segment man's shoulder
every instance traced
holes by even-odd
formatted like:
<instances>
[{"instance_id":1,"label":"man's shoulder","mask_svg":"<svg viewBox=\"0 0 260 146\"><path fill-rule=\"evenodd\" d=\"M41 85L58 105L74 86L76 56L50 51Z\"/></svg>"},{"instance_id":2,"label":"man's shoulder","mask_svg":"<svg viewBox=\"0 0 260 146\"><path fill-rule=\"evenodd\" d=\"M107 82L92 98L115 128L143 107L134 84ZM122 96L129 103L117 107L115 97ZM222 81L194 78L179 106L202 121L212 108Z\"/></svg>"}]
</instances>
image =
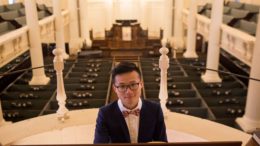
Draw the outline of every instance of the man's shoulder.
<instances>
[{"instance_id":1,"label":"man's shoulder","mask_svg":"<svg viewBox=\"0 0 260 146\"><path fill-rule=\"evenodd\" d=\"M143 104L144 105L150 107L159 108L160 106L160 104L154 101L150 101L145 99L142 100Z\"/></svg>"},{"instance_id":2,"label":"man's shoulder","mask_svg":"<svg viewBox=\"0 0 260 146\"><path fill-rule=\"evenodd\" d=\"M107 105L100 107L100 110L103 111L107 111L115 109L115 108L117 105L117 101L117 100L110 103Z\"/></svg>"}]
</instances>

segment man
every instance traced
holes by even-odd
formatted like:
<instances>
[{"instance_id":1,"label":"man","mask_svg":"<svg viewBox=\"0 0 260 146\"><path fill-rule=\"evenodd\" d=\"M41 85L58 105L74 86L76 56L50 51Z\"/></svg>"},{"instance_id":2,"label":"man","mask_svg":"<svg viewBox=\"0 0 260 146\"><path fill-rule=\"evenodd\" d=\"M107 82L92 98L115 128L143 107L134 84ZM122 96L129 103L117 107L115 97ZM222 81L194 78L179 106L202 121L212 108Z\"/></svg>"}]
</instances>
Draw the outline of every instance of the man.
<instances>
[{"instance_id":1,"label":"man","mask_svg":"<svg viewBox=\"0 0 260 146\"><path fill-rule=\"evenodd\" d=\"M121 62L113 69L112 73L113 89L116 93L119 99L108 105L100 108L97 119L96 124L94 143L135 143L157 141L162 141L167 142L166 129L163 115L162 110L159 104L144 100L141 99L141 90L143 86L143 82L141 80L141 76L140 71L137 66L133 63L127 62Z\"/></svg>"}]
</instances>

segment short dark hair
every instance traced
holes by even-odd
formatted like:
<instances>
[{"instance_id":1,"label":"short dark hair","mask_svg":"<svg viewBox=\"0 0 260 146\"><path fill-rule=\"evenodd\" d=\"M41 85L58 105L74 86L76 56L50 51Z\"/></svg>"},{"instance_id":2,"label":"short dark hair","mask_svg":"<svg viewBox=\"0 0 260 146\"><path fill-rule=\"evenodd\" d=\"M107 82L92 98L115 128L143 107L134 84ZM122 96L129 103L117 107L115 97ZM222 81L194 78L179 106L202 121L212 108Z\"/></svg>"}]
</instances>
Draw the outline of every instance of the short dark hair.
<instances>
[{"instance_id":1,"label":"short dark hair","mask_svg":"<svg viewBox=\"0 0 260 146\"><path fill-rule=\"evenodd\" d=\"M112 81L114 84L116 75L127 73L134 71L136 71L139 75L140 79L141 78L141 74L140 70L134 63L130 62L129 62L123 61L125 62L121 62L114 67L112 71Z\"/></svg>"}]
</instances>

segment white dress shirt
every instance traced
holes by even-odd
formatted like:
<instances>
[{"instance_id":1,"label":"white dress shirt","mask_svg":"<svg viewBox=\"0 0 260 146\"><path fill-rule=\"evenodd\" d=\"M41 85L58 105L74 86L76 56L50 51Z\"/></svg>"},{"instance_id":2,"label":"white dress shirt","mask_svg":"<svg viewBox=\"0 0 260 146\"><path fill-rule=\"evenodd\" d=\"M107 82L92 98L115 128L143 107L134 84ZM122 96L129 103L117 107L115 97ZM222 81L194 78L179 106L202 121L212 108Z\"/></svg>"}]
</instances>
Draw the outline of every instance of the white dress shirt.
<instances>
[{"instance_id":1,"label":"white dress shirt","mask_svg":"<svg viewBox=\"0 0 260 146\"><path fill-rule=\"evenodd\" d=\"M138 142L138 138L139 124L140 116L137 116L133 114L129 114L129 116L125 117L125 119L128 129L130 137L131 143L136 143ZM119 98L118 102L118 105L121 112L126 111L132 111L137 109L141 110L142 105L142 101L139 97L139 99L137 107L131 110L130 110L123 106L122 102Z\"/></svg>"}]
</instances>

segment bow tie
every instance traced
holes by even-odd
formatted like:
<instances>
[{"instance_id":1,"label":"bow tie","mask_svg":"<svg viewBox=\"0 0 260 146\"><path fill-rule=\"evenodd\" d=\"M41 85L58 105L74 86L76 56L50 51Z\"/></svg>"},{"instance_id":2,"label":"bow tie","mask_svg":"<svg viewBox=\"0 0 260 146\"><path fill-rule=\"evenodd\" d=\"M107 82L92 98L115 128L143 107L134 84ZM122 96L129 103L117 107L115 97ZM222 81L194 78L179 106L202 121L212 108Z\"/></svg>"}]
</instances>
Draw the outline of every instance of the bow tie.
<instances>
[{"instance_id":1,"label":"bow tie","mask_svg":"<svg viewBox=\"0 0 260 146\"><path fill-rule=\"evenodd\" d=\"M126 118L127 117L131 114L136 115L134 116L139 116L140 112L140 109L135 109L137 110L127 111L122 111L123 116Z\"/></svg>"}]
</instances>

